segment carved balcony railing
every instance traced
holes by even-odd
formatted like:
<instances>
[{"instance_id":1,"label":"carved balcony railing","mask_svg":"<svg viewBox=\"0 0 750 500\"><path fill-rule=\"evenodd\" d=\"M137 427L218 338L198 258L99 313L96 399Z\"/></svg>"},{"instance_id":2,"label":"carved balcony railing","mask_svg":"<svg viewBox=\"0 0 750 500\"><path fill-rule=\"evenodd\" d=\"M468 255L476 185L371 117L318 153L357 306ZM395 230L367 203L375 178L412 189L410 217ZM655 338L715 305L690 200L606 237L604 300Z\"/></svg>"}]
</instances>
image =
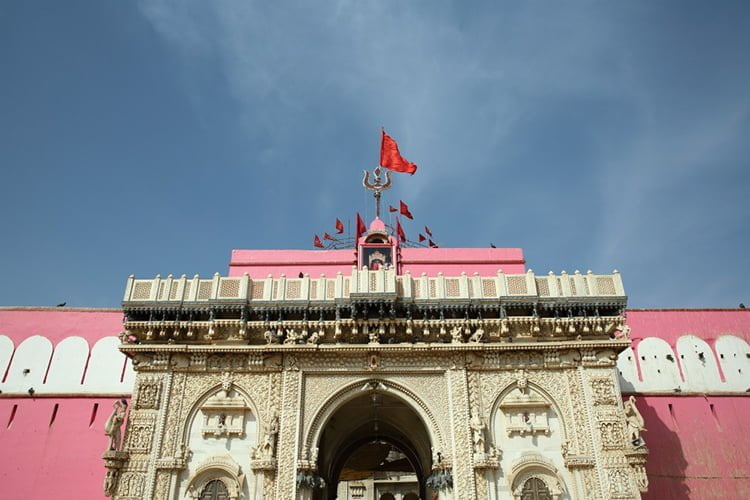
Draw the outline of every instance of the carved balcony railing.
<instances>
[{"instance_id":1,"label":"carved balcony railing","mask_svg":"<svg viewBox=\"0 0 750 500\"><path fill-rule=\"evenodd\" d=\"M156 306L227 303L257 305L327 303L331 304L369 298L390 298L405 302L421 303L509 301L532 302L568 299L578 303L599 302L611 304L625 303L626 298L620 274L616 271L606 275L587 273L535 275L531 270L523 274L506 274L501 271L495 276L466 275L429 277L425 274L413 277L409 272L398 276L393 269L372 271L353 268L351 275L338 274L332 278L322 275L318 277L289 278L282 275L278 278L252 279L246 275L239 277L221 277L218 273L210 279L196 277L137 279L132 276L128 279L122 306Z\"/></svg>"}]
</instances>

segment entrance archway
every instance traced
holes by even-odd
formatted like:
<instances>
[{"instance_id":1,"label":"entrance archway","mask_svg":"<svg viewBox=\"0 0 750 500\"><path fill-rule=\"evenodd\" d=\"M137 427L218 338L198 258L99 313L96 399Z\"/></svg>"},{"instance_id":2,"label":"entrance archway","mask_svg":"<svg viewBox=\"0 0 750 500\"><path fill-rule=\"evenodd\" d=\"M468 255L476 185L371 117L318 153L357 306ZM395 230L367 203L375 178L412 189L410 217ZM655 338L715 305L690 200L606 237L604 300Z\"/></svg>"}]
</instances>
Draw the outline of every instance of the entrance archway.
<instances>
[{"instance_id":1,"label":"entrance archway","mask_svg":"<svg viewBox=\"0 0 750 500\"><path fill-rule=\"evenodd\" d=\"M410 487L410 491L419 490L419 498L427 498L425 481L431 470L431 443L430 436L420 416L400 397L392 393L373 389L351 399L339 407L328 419L320 436L318 460L318 474L324 478L327 487L318 498L332 500L336 498L339 486L349 484L359 489L363 481L375 488L381 480L382 491L386 487Z\"/></svg>"}]
</instances>

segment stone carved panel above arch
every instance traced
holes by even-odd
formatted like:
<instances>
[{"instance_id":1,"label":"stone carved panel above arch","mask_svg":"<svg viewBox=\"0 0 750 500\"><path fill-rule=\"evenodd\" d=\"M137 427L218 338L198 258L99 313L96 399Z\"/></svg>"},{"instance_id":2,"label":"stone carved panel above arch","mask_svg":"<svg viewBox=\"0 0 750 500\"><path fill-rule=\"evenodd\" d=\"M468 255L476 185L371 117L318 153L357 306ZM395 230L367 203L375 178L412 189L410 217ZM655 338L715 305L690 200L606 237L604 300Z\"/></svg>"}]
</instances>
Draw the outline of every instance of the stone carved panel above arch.
<instances>
[{"instance_id":1,"label":"stone carved panel above arch","mask_svg":"<svg viewBox=\"0 0 750 500\"><path fill-rule=\"evenodd\" d=\"M433 442L432 446L436 449L449 449L445 436L449 435L448 407L446 382L443 376L435 374L425 375L416 374L396 376L382 374L364 375L309 375L305 377L304 389L303 430L303 446L307 449L313 449L318 441L325 425L332 414L342 405L352 399L363 394L369 386L397 397L409 405L421 418Z\"/></svg>"},{"instance_id":2,"label":"stone carved panel above arch","mask_svg":"<svg viewBox=\"0 0 750 500\"><path fill-rule=\"evenodd\" d=\"M501 402L511 393L516 392L523 394L532 391L541 397L562 421L561 430L563 440L573 433L570 424L575 421L571 408L570 400L571 392L568 388L568 383L564 371L535 371L524 371L520 376L518 371L506 371L490 373L483 373L480 377L480 389L482 393L483 408L485 409L485 417L491 424L491 433L495 440L499 439L494 416L500 409Z\"/></svg>"},{"instance_id":3,"label":"stone carved panel above arch","mask_svg":"<svg viewBox=\"0 0 750 500\"><path fill-rule=\"evenodd\" d=\"M243 398L247 407L248 415L256 421L258 435L262 435L270 424L274 411L273 402L278 400L277 396L272 394L272 373L235 373L232 377L232 391ZM210 376L206 374L187 376L184 381L183 398L181 402L181 410L179 418L169 420L179 424L179 443L189 443L192 422L197 418L203 419L201 408L208 399L222 391L222 384L227 382L217 373ZM251 394L260 401L267 402L262 406L258 406ZM178 449L176 442L172 448ZM253 447L258 443L252 442Z\"/></svg>"}]
</instances>

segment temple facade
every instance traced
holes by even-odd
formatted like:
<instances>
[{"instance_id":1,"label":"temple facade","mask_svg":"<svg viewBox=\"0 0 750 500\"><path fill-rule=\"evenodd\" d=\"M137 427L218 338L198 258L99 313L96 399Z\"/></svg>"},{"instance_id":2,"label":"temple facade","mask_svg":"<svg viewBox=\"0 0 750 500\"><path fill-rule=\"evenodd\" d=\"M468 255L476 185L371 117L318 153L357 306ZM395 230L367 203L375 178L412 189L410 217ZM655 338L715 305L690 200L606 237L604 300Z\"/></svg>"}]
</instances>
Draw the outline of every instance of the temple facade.
<instances>
[{"instance_id":1,"label":"temple facade","mask_svg":"<svg viewBox=\"0 0 750 500\"><path fill-rule=\"evenodd\" d=\"M624 316L626 298L620 274L537 275L524 269L522 253L512 249L488 250L484 259L457 273L441 269L462 260L462 250L403 249L378 218L352 249L336 251L348 266L315 274L315 266L336 266L335 259L303 266L312 256L288 262L299 267L278 272L287 262L266 260L265 264L278 271L262 277L251 268L263 257L246 251L227 277L128 279L123 304L125 319L120 348L133 362L136 378L126 426L124 403L113 411L107 433L112 439L105 457L107 471L106 494L118 499L143 498L318 499L353 498L496 499L640 498L648 483L644 467L649 453L641 434L645 425L633 399L623 401L615 367L619 353L631 346ZM432 275L409 268L421 258L440 271Z\"/></svg>"},{"instance_id":2,"label":"temple facade","mask_svg":"<svg viewBox=\"0 0 750 500\"><path fill-rule=\"evenodd\" d=\"M621 274L568 273L537 275L527 267L521 249L404 248L377 218L352 248L339 250L234 250L226 277L129 277L120 310L0 308L0 477L9 498L142 499L480 499L739 498L750 493L750 466L745 456L750 433L747 421L750 360L750 314L745 310L628 310Z\"/></svg>"}]
</instances>

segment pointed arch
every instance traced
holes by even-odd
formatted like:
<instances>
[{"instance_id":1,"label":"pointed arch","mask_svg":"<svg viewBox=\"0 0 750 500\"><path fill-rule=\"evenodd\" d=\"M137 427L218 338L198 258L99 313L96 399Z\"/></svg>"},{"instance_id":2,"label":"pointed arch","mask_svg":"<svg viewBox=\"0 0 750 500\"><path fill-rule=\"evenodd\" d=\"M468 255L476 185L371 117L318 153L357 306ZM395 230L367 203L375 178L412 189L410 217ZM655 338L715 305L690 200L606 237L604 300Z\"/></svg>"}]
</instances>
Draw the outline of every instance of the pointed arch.
<instances>
[{"instance_id":1,"label":"pointed arch","mask_svg":"<svg viewBox=\"0 0 750 500\"><path fill-rule=\"evenodd\" d=\"M412 409L419 417L430 438L432 447L439 449L448 449L448 444L445 440L437 419L429 407L417 394L401 384L388 380L374 377L364 378L346 385L333 394L316 409L313 417L302 442L307 449L312 449L318 445L323 431L330 418L338 409L351 400L362 395L365 390L379 391L399 399Z\"/></svg>"}]
</instances>

